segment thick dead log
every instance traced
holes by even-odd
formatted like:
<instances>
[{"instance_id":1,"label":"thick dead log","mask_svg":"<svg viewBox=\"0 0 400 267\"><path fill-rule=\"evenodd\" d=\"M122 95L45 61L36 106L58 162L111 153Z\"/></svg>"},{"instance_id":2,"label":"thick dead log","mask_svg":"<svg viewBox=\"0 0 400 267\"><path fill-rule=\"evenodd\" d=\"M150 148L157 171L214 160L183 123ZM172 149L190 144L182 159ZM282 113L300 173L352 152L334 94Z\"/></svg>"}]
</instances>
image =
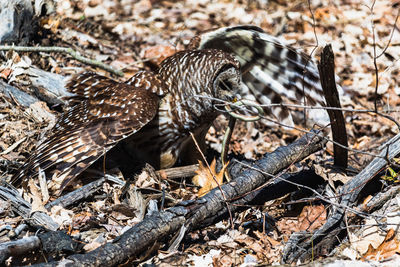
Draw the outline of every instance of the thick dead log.
<instances>
[{"instance_id":1,"label":"thick dead log","mask_svg":"<svg viewBox=\"0 0 400 267\"><path fill-rule=\"evenodd\" d=\"M30 114L39 122L48 122L51 124L55 122L55 117L49 110L45 104L41 102L41 100L47 102L49 106L60 104L64 104L63 96L64 97L69 95L64 84L64 77L60 75L44 71L31 66L23 69L23 73L29 78L30 88L34 93L31 94L23 90L8 84L0 80L0 95L4 95L10 103L15 103L20 106L24 107L26 112Z\"/></svg>"},{"instance_id":2,"label":"thick dead log","mask_svg":"<svg viewBox=\"0 0 400 267\"><path fill-rule=\"evenodd\" d=\"M20 196L18 191L13 187L3 183L3 186L0 186L0 198L11 203L12 210L24 218L28 224L35 226L35 227L40 226L45 228L49 230L57 230L60 226L55 222L54 222L52 218L45 213L40 211L32 211L31 204L26 201Z\"/></svg>"},{"instance_id":3,"label":"thick dead log","mask_svg":"<svg viewBox=\"0 0 400 267\"><path fill-rule=\"evenodd\" d=\"M49 104L49 106L61 104L62 105L66 103L62 98L71 95L65 87L65 80L66 78L61 75L41 70L32 66L25 70L25 74L29 77L31 84L36 96L41 100Z\"/></svg>"},{"instance_id":4,"label":"thick dead log","mask_svg":"<svg viewBox=\"0 0 400 267\"><path fill-rule=\"evenodd\" d=\"M292 174L283 174L279 179L275 179L272 183L260 189L247 194L243 197L231 202L231 212L239 212L245 210L250 205L262 205L266 202L272 200L282 197L289 193L303 189L307 191L315 190L318 186L326 183L326 181L312 170L305 170ZM229 217L229 213L225 210L222 210L215 215L209 217L205 220L202 223L199 227L205 227L213 224L221 220ZM314 194L310 191L310 195Z\"/></svg>"},{"instance_id":5,"label":"thick dead log","mask_svg":"<svg viewBox=\"0 0 400 267\"><path fill-rule=\"evenodd\" d=\"M321 55L321 59L318 63L318 67L320 75L321 85L323 89L326 101L327 107L341 108L339 96L336 85L335 78L335 73L334 56L331 45L325 46ZM333 140L343 146L343 147L334 144L334 164L343 168L347 168L348 160L348 151L346 148L348 145L348 141L344 117L342 111L337 109L333 110L329 108L327 111L330 119L332 132Z\"/></svg>"},{"instance_id":6,"label":"thick dead log","mask_svg":"<svg viewBox=\"0 0 400 267\"><path fill-rule=\"evenodd\" d=\"M138 255L147 249L151 248L156 242L161 241L168 236L178 231L184 223L187 212L186 208L182 207L174 207L174 208L151 215L144 220L115 239L112 243L108 243L95 250L85 254L78 254L67 257L64 261L37 265L40 266L114 266L125 262Z\"/></svg>"},{"instance_id":7,"label":"thick dead log","mask_svg":"<svg viewBox=\"0 0 400 267\"><path fill-rule=\"evenodd\" d=\"M299 260L304 261L308 259L312 256L317 257L319 252L324 245L325 249L332 247L332 243L328 244L326 240L337 241L336 236L344 234L346 229L344 220L346 211L350 208L352 208L357 205L356 201L361 191L368 182L372 179L388 164L387 160L391 160L400 153L400 134L397 135L385 143L381 152L374 160L357 175L343 186L339 192L338 197L340 199L333 214L330 215L326 223L319 229L313 233L311 238L309 234L298 234L289 240L285 248L283 260L289 263L296 262Z\"/></svg>"},{"instance_id":8,"label":"thick dead log","mask_svg":"<svg viewBox=\"0 0 400 267\"><path fill-rule=\"evenodd\" d=\"M21 239L14 241L7 242L0 244L0 264L4 264L5 260L9 257L12 256L16 256L25 254L35 250L39 250L41 244L40 239L36 236L28 236L30 237L25 237Z\"/></svg>"},{"instance_id":9,"label":"thick dead log","mask_svg":"<svg viewBox=\"0 0 400 267\"><path fill-rule=\"evenodd\" d=\"M51 231L44 233L40 233L37 235L23 238L19 240L7 242L0 244L0 264L4 264L4 262L8 257L13 256L13 257L22 256L26 257L27 254L33 251L41 250L45 254L49 254L54 256L69 252L76 252L79 244L78 242L72 240L70 236L60 231Z\"/></svg>"},{"instance_id":10,"label":"thick dead log","mask_svg":"<svg viewBox=\"0 0 400 267\"><path fill-rule=\"evenodd\" d=\"M28 107L38 101L39 101L37 98L17 88L8 84L1 80L0 81L0 93L6 96L11 101L13 100L17 102L17 104L21 105L25 107Z\"/></svg>"},{"instance_id":11,"label":"thick dead log","mask_svg":"<svg viewBox=\"0 0 400 267\"><path fill-rule=\"evenodd\" d=\"M276 174L292 164L301 160L318 150L322 149L326 142L321 136L314 133L309 133L293 143L285 147L280 147L273 152L266 155L261 159L254 163L252 167L243 172L231 182L221 186L222 191L217 188L212 191L202 198L198 200L192 205L191 209L196 208L196 212L188 220L187 224L189 229L193 229L202 224L204 220L222 211L227 211L227 201L243 197L248 193L256 189L271 179Z\"/></svg>"},{"instance_id":12,"label":"thick dead log","mask_svg":"<svg viewBox=\"0 0 400 267\"><path fill-rule=\"evenodd\" d=\"M45 264L40 266L57 266L61 264L69 266L103 266L120 264L128 261L136 257L142 252L150 248L156 243L177 232L185 225L188 231L199 227L208 217L212 217L221 212L227 211L227 202L230 207L229 200L242 198L248 193L255 189L269 180L276 174L296 162L321 149L325 143L324 139L316 133L311 133L304 136L289 146L279 148L253 164L256 169L247 169L242 171L239 176L230 182L221 186L221 189L216 188L205 196L197 200L188 202L183 202L179 205L152 215L146 218L141 222L117 238L112 243L108 243L86 254L69 256L64 261Z\"/></svg>"},{"instance_id":13,"label":"thick dead log","mask_svg":"<svg viewBox=\"0 0 400 267\"><path fill-rule=\"evenodd\" d=\"M16 101L20 105L27 107L41 100L46 102L50 106L58 104L66 104L62 97L70 96L70 94L65 87L65 78L61 75L44 71L40 69L31 66L27 68L20 67L22 72L29 79L30 87L35 94L30 94L18 88L12 86L0 80L0 90L6 97L11 98Z\"/></svg>"},{"instance_id":14,"label":"thick dead log","mask_svg":"<svg viewBox=\"0 0 400 267\"><path fill-rule=\"evenodd\" d=\"M0 25L0 43L28 43L31 37L36 30L37 22L33 22L34 14L33 8L30 0L11 0L7 1L0 1L0 18L1 16Z\"/></svg>"},{"instance_id":15,"label":"thick dead log","mask_svg":"<svg viewBox=\"0 0 400 267\"><path fill-rule=\"evenodd\" d=\"M44 15L49 14L54 11L54 5L53 0L34 0L36 1L26 0L8 0L6 1L0 1L0 43L19 44L24 44L28 43L36 32L38 27L37 18ZM34 5L31 5L33 1Z\"/></svg>"}]
</instances>

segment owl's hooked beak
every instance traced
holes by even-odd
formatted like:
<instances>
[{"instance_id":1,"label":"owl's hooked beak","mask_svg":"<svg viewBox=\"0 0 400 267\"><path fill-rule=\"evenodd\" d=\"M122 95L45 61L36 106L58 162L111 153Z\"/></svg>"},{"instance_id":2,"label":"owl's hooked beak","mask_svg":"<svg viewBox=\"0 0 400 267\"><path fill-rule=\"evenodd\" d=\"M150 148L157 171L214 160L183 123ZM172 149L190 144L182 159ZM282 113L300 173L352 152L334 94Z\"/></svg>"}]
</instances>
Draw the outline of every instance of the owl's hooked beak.
<instances>
[{"instance_id":1,"label":"owl's hooked beak","mask_svg":"<svg viewBox=\"0 0 400 267\"><path fill-rule=\"evenodd\" d=\"M231 101L238 97L238 93L240 92L243 85L241 81L241 76L239 72L235 67L232 66L223 70L219 73L214 81L213 88L214 86L215 97L219 98L219 99L227 101Z\"/></svg>"}]
</instances>

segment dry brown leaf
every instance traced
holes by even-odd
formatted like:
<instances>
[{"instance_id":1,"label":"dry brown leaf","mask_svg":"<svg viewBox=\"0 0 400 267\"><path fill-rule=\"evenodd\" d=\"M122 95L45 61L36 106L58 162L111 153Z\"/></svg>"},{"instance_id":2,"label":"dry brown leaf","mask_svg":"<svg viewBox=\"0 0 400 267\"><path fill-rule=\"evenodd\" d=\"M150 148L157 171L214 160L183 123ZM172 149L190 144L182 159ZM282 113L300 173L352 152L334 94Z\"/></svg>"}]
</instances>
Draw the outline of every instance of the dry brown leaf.
<instances>
[{"instance_id":1,"label":"dry brown leaf","mask_svg":"<svg viewBox=\"0 0 400 267\"><path fill-rule=\"evenodd\" d=\"M263 244L261 244L255 239L249 236L245 236L247 237L241 239L237 239L234 241L239 242L245 244L246 246L247 247L256 253L265 254L267 254L265 249L264 248Z\"/></svg>"},{"instance_id":2,"label":"dry brown leaf","mask_svg":"<svg viewBox=\"0 0 400 267\"><path fill-rule=\"evenodd\" d=\"M44 206L41 193L39 191L38 187L37 187L32 179L31 178L28 182L28 186L30 190L30 196L32 199L32 207L31 211L32 213L38 211L46 212L47 214L47 211Z\"/></svg>"},{"instance_id":3,"label":"dry brown leaf","mask_svg":"<svg viewBox=\"0 0 400 267\"><path fill-rule=\"evenodd\" d=\"M214 267L218 267L233 266L234 262L233 261L233 257L228 255L218 254L220 255L217 255L212 258Z\"/></svg>"},{"instance_id":4,"label":"dry brown leaf","mask_svg":"<svg viewBox=\"0 0 400 267\"><path fill-rule=\"evenodd\" d=\"M260 240L261 241L265 244L269 244L269 245L274 247L280 244L280 242L270 237L266 234L258 231L254 231L254 233Z\"/></svg>"},{"instance_id":5,"label":"dry brown leaf","mask_svg":"<svg viewBox=\"0 0 400 267\"><path fill-rule=\"evenodd\" d=\"M48 29L50 29L51 32L55 34L57 31L60 25L61 21L59 17L49 17L41 19L40 24L43 28Z\"/></svg>"},{"instance_id":6,"label":"dry brown leaf","mask_svg":"<svg viewBox=\"0 0 400 267\"><path fill-rule=\"evenodd\" d=\"M7 80L12 71L10 68L4 68L4 69L0 71L0 78L4 78L3 79Z\"/></svg>"},{"instance_id":7,"label":"dry brown leaf","mask_svg":"<svg viewBox=\"0 0 400 267\"><path fill-rule=\"evenodd\" d=\"M157 184L158 184L157 178L152 175L145 167L137 177L137 181L136 179L135 185L139 188L145 188L152 187Z\"/></svg>"},{"instance_id":8,"label":"dry brown leaf","mask_svg":"<svg viewBox=\"0 0 400 267\"><path fill-rule=\"evenodd\" d=\"M73 220L71 224L70 225L72 229L78 229L83 226L87 224L91 219L92 216L94 216L92 213L88 212L81 212L83 213L79 213L73 216L72 220Z\"/></svg>"},{"instance_id":9,"label":"dry brown leaf","mask_svg":"<svg viewBox=\"0 0 400 267\"><path fill-rule=\"evenodd\" d=\"M340 182L343 184L347 183L352 177L345 174L339 170L332 169L325 166L319 165L315 165L315 170L317 174L321 176L324 180L328 181L332 188L336 188L335 184L337 183L335 182Z\"/></svg>"},{"instance_id":10,"label":"dry brown leaf","mask_svg":"<svg viewBox=\"0 0 400 267\"><path fill-rule=\"evenodd\" d=\"M302 211L298 218L299 222L299 231L305 231L303 230L310 231L310 232L320 227L324 224L325 224L327 218L326 215L326 211L325 207L322 204L318 206L305 206Z\"/></svg>"},{"instance_id":11,"label":"dry brown leaf","mask_svg":"<svg viewBox=\"0 0 400 267\"><path fill-rule=\"evenodd\" d=\"M294 232L298 231L298 221L293 219L285 218L283 218L276 223L277 228L282 234L283 240L286 242L291 234Z\"/></svg>"},{"instance_id":12,"label":"dry brown leaf","mask_svg":"<svg viewBox=\"0 0 400 267\"><path fill-rule=\"evenodd\" d=\"M218 173L216 170L216 161L214 158L210 166L210 169L201 162L203 161L199 161L199 166L198 170L194 171L198 174L194 176L192 180L194 184L201 187L201 188L198 193L198 196L201 197L214 188L222 184L225 170L229 163L229 162L224 165L222 169Z\"/></svg>"},{"instance_id":13,"label":"dry brown leaf","mask_svg":"<svg viewBox=\"0 0 400 267\"><path fill-rule=\"evenodd\" d=\"M378 261L386 259L396 254L396 253L400 253L400 245L399 241L396 237L395 231L393 229L389 229L389 230L384 240L376 249L370 244L366 253L363 255L362 259L365 260L378 260Z\"/></svg>"},{"instance_id":14,"label":"dry brown leaf","mask_svg":"<svg viewBox=\"0 0 400 267\"><path fill-rule=\"evenodd\" d=\"M146 49L144 56L145 58L151 60L149 61L158 66L159 66L162 61L166 58L170 56L171 56L177 52L177 50L175 47L168 45L157 45Z\"/></svg>"}]
</instances>

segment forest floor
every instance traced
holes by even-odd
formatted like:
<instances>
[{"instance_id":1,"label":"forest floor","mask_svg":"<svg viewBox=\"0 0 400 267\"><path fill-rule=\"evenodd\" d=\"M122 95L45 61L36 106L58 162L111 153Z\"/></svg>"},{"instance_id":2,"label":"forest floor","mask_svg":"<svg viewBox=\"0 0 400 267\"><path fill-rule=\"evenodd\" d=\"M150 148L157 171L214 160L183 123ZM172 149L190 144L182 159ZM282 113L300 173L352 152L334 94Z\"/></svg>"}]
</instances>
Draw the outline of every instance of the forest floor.
<instances>
[{"instance_id":1,"label":"forest floor","mask_svg":"<svg viewBox=\"0 0 400 267\"><path fill-rule=\"evenodd\" d=\"M349 164L354 174L363 169L378 151L379 146L400 131L394 122L372 112L359 112L374 109L376 103L379 111L399 121L400 87L400 23L397 19L400 11L400 0L369 1L335 0L295 1L218 1L84 0L59 0L54 14L40 20L41 27L32 45L70 47L87 57L103 62L116 69L123 70L125 77L117 77L103 70L86 65L62 53L8 52L0 56L0 79L27 92L32 92L22 72L15 71L18 64L25 64L66 77L85 70L91 70L123 82L140 69L153 67L170 54L184 49L195 35L214 28L247 24L259 26L265 31L304 51L317 61L322 46L331 44L335 55L336 73L345 93L341 100L343 107L353 110L344 112L349 143ZM325 223L331 208L322 201L301 202L301 197L294 193L260 206L250 206L246 211L233 215L234 227L230 227L229 218L215 225L188 233L175 253L167 253L163 246L137 260L136 263L145 263L204 266L213 264L217 266L276 264L281 261L283 247L292 233L299 231L313 231ZM52 209L49 213L61 228L84 242L83 252L90 251L117 236L141 220L151 199L159 207L163 197L160 182L145 176L138 178L136 185L140 192L137 197L143 205L136 213L122 209L118 198L122 189L106 183L98 195L75 207ZM36 144L53 124L61 108L41 102L36 103L50 114L38 116L33 108L24 108L0 93L0 179L7 180L33 151ZM287 145L300 136L302 132L262 123L238 123L232 138L230 149L234 155L255 160L283 145ZM382 227L372 220L364 219L348 229L349 238L332 256L354 260L363 258L370 244L379 249L367 255L373 260L387 260L396 257L400 243L396 242L396 250L381 246L386 233L391 227ZM344 175L331 178L323 165L332 161L333 144L328 144L326 150L310 157L311 164L329 185L336 188L352 177ZM167 207L180 201L197 198L198 189L188 178L168 183ZM219 153L227 121L224 116L220 116L209 131L207 141L209 148ZM6 201L0 201L0 228L5 225L15 226L21 223L21 217L9 216ZM380 182L383 190L395 184L397 172L394 170ZM0 242L10 241L0 230ZM34 262L28 256L22 263ZM366 151L371 155L358 153L354 150ZM265 218L273 218L273 224ZM370 228L361 227L368 224Z\"/></svg>"}]
</instances>

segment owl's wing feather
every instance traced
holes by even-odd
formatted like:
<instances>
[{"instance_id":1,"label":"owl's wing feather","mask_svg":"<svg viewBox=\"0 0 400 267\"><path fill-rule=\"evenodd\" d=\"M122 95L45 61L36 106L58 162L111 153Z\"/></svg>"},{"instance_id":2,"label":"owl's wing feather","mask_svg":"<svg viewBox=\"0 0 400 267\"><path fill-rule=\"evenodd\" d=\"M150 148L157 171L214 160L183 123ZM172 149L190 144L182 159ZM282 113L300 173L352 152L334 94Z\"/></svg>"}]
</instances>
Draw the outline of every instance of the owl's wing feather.
<instances>
[{"instance_id":1,"label":"owl's wing feather","mask_svg":"<svg viewBox=\"0 0 400 267\"><path fill-rule=\"evenodd\" d=\"M78 175L121 140L135 133L154 118L157 113L159 97L143 87L116 82L103 76L91 73L85 73L74 78L67 86L74 95L69 98L69 110L62 115L52 130L50 136L43 141L37 148L34 153L12 180L13 184L18 184L24 178L30 178L37 175L40 167L50 178L54 175L63 178L61 190L67 185Z\"/></svg>"},{"instance_id":2,"label":"owl's wing feather","mask_svg":"<svg viewBox=\"0 0 400 267\"><path fill-rule=\"evenodd\" d=\"M206 32L192 42L191 47L195 46L200 49L209 48L217 48L231 53L240 61L243 81L247 85L248 91L246 91L246 87L241 93L242 96L253 95L261 104L282 103L282 97L299 104L314 105L324 105L325 102L323 92L320 84L319 73L316 65L308 55L285 44L278 39L266 33L260 28L253 26L237 26L222 28L214 31ZM271 109L273 114L281 121L286 119L286 123L290 123L291 117L286 107L280 106ZM322 121L326 120L328 116L325 116Z\"/></svg>"}]
</instances>

